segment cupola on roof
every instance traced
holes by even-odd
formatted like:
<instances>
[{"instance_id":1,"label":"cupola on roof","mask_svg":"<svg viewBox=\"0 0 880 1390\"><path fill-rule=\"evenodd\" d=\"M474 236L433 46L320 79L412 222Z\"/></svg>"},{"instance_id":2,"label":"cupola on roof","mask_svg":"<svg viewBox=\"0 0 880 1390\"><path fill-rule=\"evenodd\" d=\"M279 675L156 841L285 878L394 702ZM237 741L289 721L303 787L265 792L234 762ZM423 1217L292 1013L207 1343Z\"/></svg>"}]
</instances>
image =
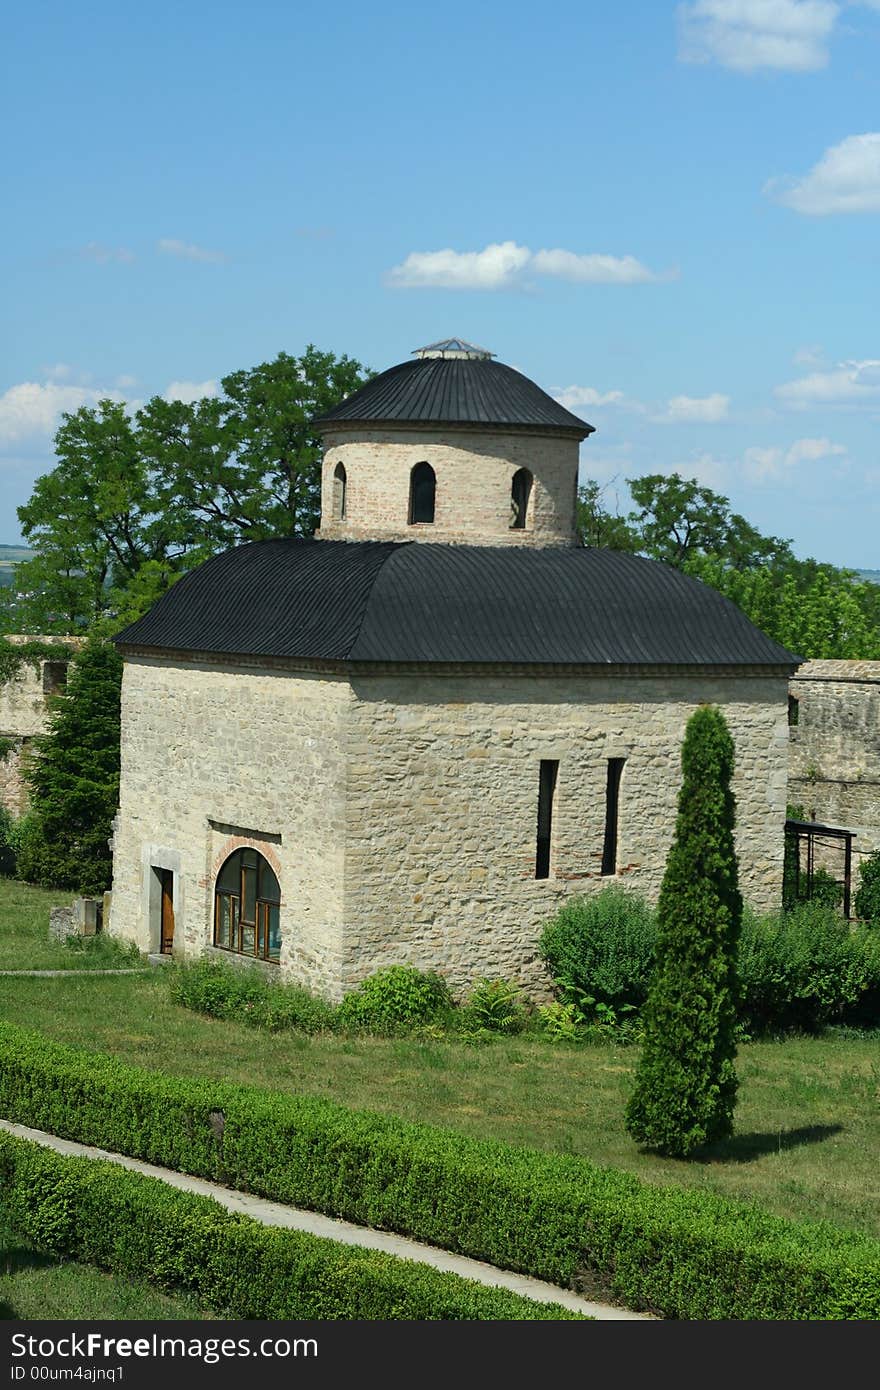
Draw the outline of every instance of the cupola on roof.
<instances>
[{"instance_id":1,"label":"cupola on roof","mask_svg":"<svg viewBox=\"0 0 880 1390\"><path fill-rule=\"evenodd\" d=\"M523 374L496 360L494 353L457 338L449 338L414 350L415 360L401 363L378 375L313 423L320 429L359 424L423 424L437 423L512 428L529 432L564 433L582 440L594 431L592 426L573 414Z\"/></svg>"}]
</instances>

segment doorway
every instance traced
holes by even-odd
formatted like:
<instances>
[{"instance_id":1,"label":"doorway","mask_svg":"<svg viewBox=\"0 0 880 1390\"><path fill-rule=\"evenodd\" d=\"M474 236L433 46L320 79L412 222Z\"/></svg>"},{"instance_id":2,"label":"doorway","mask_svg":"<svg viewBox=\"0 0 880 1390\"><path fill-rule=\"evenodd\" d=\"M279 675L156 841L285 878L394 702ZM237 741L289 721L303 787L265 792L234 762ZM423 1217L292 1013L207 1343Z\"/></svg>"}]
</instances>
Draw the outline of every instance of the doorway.
<instances>
[{"instance_id":1,"label":"doorway","mask_svg":"<svg viewBox=\"0 0 880 1390\"><path fill-rule=\"evenodd\" d=\"M160 954L167 955L172 954L175 921L174 914L173 882L174 876L172 870L161 869L157 871L160 882L161 890L160 936Z\"/></svg>"}]
</instances>

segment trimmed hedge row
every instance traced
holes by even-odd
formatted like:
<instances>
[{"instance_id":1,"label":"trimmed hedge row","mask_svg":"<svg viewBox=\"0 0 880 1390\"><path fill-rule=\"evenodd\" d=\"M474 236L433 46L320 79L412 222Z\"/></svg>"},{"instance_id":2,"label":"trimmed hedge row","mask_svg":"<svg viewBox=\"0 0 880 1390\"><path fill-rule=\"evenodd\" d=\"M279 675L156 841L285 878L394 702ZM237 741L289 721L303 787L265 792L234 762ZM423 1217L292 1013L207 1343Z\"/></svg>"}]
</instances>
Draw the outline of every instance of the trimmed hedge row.
<instances>
[{"instance_id":1,"label":"trimmed hedge row","mask_svg":"<svg viewBox=\"0 0 880 1390\"><path fill-rule=\"evenodd\" d=\"M652 1187L630 1175L595 1166L582 1159L475 1140L449 1130L344 1108L323 1099L295 1097L224 1083L169 1077L128 1066L108 1056L68 1047L7 1024L0 1024L0 1116L257 1193L276 1200L413 1236L442 1247L668 1316L692 1319L880 1319L880 1242L824 1224L790 1222L710 1193Z\"/></svg>"},{"instance_id":2,"label":"trimmed hedge row","mask_svg":"<svg viewBox=\"0 0 880 1390\"><path fill-rule=\"evenodd\" d=\"M351 1247L299 1231L267 1227L250 1218L230 1213L211 1198L181 1192L156 1179L129 1172L109 1162L63 1156L0 1131L0 1177L6 1218L21 1235L45 1252L82 1261L122 1276L144 1278L168 1291L186 1290L203 1308L241 1320L542 1320L579 1319L583 1316L553 1304L538 1304L508 1291L487 1288L467 1279L377 1251Z\"/></svg>"}]
</instances>

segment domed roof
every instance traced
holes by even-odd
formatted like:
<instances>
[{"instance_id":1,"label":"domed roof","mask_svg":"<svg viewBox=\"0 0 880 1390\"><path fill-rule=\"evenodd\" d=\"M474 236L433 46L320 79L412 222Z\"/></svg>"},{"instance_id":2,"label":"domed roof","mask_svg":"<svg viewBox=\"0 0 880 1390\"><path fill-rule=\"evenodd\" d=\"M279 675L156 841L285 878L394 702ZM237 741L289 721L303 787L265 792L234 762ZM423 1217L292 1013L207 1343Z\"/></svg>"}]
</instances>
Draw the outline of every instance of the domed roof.
<instances>
[{"instance_id":1,"label":"domed roof","mask_svg":"<svg viewBox=\"0 0 880 1390\"><path fill-rule=\"evenodd\" d=\"M584 439L594 428L567 410L528 378L507 365L493 360L493 354L459 339L447 339L416 350L414 361L403 362L381 373L313 423L321 429L338 424L422 424L433 423L510 426L531 431L563 431Z\"/></svg>"},{"instance_id":2,"label":"domed roof","mask_svg":"<svg viewBox=\"0 0 880 1390\"><path fill-rule=\"evenodd\" d=\"M702 583L658 562L611 550L557 547L544 549L401 543L273 539L238 547L212 558L177 582L145 616L123 630L116 639L121 646L150 650L363 663L441 663L616 666L753 666L792 669L801 660L758 630L732 602Z\"/></svg>"}]
</instances>

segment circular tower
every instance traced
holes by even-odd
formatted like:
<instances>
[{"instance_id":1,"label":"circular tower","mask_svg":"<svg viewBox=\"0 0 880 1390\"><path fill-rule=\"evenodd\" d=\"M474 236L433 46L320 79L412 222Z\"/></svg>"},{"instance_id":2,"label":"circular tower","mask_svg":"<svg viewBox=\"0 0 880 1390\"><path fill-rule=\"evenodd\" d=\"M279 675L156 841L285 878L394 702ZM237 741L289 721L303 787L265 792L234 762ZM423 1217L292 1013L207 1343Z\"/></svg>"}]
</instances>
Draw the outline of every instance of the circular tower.
<instances>
[{"instance_id":1,"label":"circular tower","mask_svg":"<svg viewBox=\"0 0 880 1390\"><path fill-rule=\"evenodd\" d=\"M594 428L575 416L522 374L495 360L492 353L459 339L447 339L416 350L412 360L386 370L315 422L324 439L320 538L350 540L416 540L473 545L574 546L579 444Z\"/></svg>"}]
</instances>

